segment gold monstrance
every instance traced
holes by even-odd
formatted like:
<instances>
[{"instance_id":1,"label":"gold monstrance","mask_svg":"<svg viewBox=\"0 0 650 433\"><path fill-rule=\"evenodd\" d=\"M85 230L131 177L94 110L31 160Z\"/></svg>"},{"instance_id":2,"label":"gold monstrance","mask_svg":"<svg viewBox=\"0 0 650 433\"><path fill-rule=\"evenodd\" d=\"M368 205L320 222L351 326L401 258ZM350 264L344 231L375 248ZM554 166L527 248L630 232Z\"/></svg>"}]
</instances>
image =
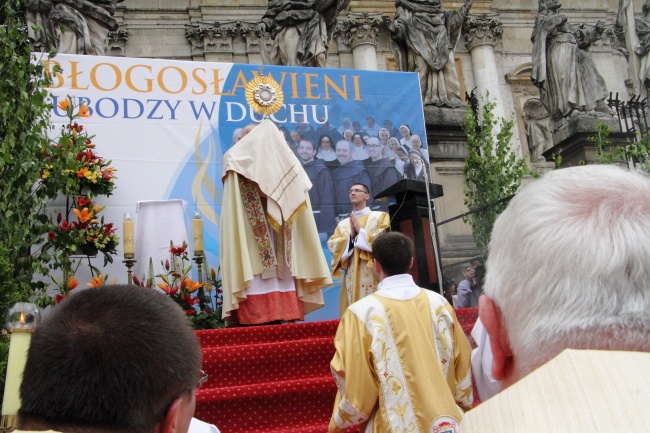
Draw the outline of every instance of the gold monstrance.
<instances>
[{"instance_id":1,"label":"gold monstrance","mask_svg":"<svg viewBox=\"0 0 650 433\"><path fill-rule=\"evenodd\" d=\"M283 92L279 84L271 76L259 76L248 82L245 89L245 94L247 103L254 111L267 117L272 114L276 113L282 106L284 98Z\"/></svg>"}]
</instances>

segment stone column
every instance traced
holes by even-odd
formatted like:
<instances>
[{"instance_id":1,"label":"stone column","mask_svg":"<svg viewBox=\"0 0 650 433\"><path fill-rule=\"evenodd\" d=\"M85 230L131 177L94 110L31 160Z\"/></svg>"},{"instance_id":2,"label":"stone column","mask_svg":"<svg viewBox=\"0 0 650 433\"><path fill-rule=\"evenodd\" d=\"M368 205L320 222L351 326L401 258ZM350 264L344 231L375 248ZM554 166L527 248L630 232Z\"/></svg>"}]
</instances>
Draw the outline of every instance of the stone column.
<instances>
[{"instance_id":1,"label":"stone column","mask_svg":"<svg viewBox=\"0 0 650 433\"><path fill-rule=\"evenodd\" d=\"M121 26L118 30L114 31L109 31L108 35L107 54L117 57L125 57L125 48L129 35L127 26Z\"/></svg>"},{"instance_id":2,"label":"stone column","mask_svg":"<svg viewBox=\"0 0 650 433\"><path fill-rule=\"evenodd\" d=\"M474 78L476 85L476 95L479 101L480 109L482 109L485 95L489 91L490 98L496 102L494 114L499 117L504 117L504 113L500 91L500 82L494 52L494 47L497 41L497 38L501 36L503 31L501 22L493 15L482 14L480 15L469 15L465 21L464 30L466 42L466 47L471 54Z\"/></svg>"},{"instance_id":3,"label":"stone column","mask_svg":"<svg viewBox=\"0 0 650 433\"><path fill-rule=\"evenodd\" d=\"M199 22L186 25L185 36L192 46L192 52L193 60L197 60L229 62L233 62L233 39L236 35L239 27L238 22L221 23L217 22L210 23Z\"/></svg>"},{"instance_id":4,"label":"stone column","mask_svg":"<svg viewBox=\"0 0 650 433\"><path fill-rule=\"evenodd\" d=\"M344 43L349 46L353 54L354 68L361 70L378 70L377 53L377 48L379 29L383 22L382 13L351 13L347 15L347 20L341 22Z\"/></svg>"}]
</instances>

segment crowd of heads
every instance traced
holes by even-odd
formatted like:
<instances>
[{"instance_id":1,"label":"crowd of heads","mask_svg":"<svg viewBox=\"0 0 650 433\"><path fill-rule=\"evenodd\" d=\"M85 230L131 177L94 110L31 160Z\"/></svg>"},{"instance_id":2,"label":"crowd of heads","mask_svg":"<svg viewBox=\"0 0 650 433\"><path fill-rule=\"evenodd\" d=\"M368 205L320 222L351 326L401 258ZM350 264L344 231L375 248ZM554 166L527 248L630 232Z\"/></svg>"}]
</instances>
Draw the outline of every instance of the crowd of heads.
<instances>
[{"instance_id":1,"label":"crowd of heads","mask_svg":"<svg viewBox=\"0 0 650 433\"><path fill-rule=\"evenodd\" d=\"M300 116L292 128L286 124L276 124L284 134L288 145L296 152L300 142L305 140L313 143L316 154L336 148L337 144L342 141L351 143L357 148L363 149L365 152L357 150L351 159L367 159L370 153L368 140L382 144L381 152L373 152L370 157L377 158L399 159L409 164L409 152L414 149L419 152L423 161L425 157L423 150L427 148L423 143L420 135L413 132L407 123L398 124L397 128L390 119L385 119L381 125L377 124L373 116L366 116L364 123L344 117L339 125L331 125L329 121L321 119L314 125L304 121ZM241 129L237 128L233 134L233 145L241 138ZM396 152L401 145L403 152L397 156ZM346 154L342 156L348 161Z\"/></svg>"}]
</instances>

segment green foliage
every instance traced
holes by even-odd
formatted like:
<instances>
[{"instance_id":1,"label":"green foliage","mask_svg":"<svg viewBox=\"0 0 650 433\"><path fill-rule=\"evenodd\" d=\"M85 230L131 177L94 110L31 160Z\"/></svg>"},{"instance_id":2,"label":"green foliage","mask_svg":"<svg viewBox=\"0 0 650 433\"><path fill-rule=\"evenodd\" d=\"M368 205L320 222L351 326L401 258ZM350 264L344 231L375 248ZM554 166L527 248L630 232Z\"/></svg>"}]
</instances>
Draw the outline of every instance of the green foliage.
<instances>
[{"instance_id":1,"label":"green foliage","mask_svg":"<svg viewBox=\"0 0 650 433\"><path fill-rule=\"evenodd\" d=\"M511 149L512 130L514 125L514 120L496 119L493 112L496 103L490 99L488 94L482 112L482 119L478 125L470 109L465 118L464 129L468 137L467 147L468 154L463 171L465 178L465 204L470 210L485 207L482 211L464 217L464 221L472 225L474 238L478 247L484 252L489 242L491 231L497 216L506 208L507 202L500 203L496 202L515 193L518 189L524 176L528 174L535 176L527 167L524 161L517 156Z\"/></svg>"},{"instance_id":2,"label":"green foliage","mask_svg":"<svg viewBox=\"0 0 650 433\"><path fill-rule=\"evenodd\" d=\"M40 149L48 142L47 133L50 128L48 94L44 88L47 81L43 65L31 62L31 53L27 40L27 30L24 13L24 0L10 0L0 3L0 61L3 70L0 76L0 185L0 216L0 237L2 244L0 255L0 317L4 318L4 313L12 303L30 298L33 272L42 268L42 258L39 251L32 251L32 246L40 241L48 219L44 212L48 197L37 192L36 186L44 161L39 157ZM8 352L8 336L3 334L0 339L0 398L3 394Z\"/></svg>"},{"instance_id":3,"label":"green foliage","mask_svg":"<svg viewBox=\"0 0 650 433\"><path fill-rule=\"evenodd\" d=\"M598 148L598 154L602 163L607 164L624 163L630 166L636 166L647 172L650 172L650 138L648 137L626 146L612 146L609 136L611 133L611 128L599 121L596 126L596 133L588 138L595 142Z\"/></svg>"},{"instance_id":4,"label":"green foliage","mask_svg":"<svg viewBox=\"0 0 650 433\"><path fill-rule=\"evenodd\" d=\"M554 169L560 169L562 166L563 159L561 155L553 153L552 156L552 158L554 162Z\"/></svg>"},{"instance_id":5,"label":"green foliage","mask_svg":"<svg viewBox=\"0 0 650 433\"><path fill-rule=\"evenodd\" d=\"M39 193L36 187L44 162L40 155L41 148L48 143L47 133L50 128L48 93L44 88L48 81L42 64L31 62L31 52L28 44L23 1L6 1L0 8L4 26L0 26L0 62L3 68L0 78L0 181L0 213L4 218L0 219L0 238L7 247L7 257L13 265L13 274L3 281L1 291L17 291L24 296L31 284L33 272L42 269L40 251L32 251L32 245L38 244L42 238L48 218L45 212L45 206L49 198L47 194Z\"/></svg>"},{"instance_id":6,"label":"green foliage","mask_svg":"<svg viewBox=\"0 0 650 433\"><path fill-rule=\"evenodd\" d=\"M4 396L4 391L6 379L6 375L9 347L9 333L0 334L0 396Z\"/></svg>"}]
</instances>

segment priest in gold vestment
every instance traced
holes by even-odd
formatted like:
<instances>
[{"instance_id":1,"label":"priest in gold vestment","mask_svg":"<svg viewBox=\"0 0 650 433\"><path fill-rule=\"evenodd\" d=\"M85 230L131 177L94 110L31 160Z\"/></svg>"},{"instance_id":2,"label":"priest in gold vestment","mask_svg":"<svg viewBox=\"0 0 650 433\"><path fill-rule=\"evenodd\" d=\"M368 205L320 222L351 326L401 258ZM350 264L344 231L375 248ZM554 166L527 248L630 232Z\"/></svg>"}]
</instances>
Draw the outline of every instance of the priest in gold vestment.
<instances>
[{"instance_id":1,"label":"priest in gold vestment","mask_svg":"<svg viewBox=\"0 0 650 433\"><path fill-rule=\"evenodd\" d=\"M268 118L254 128L237 142L223 157L223 171L224 193L222 205L220 254L223 289L223 317L231 322L235 314L240 324L259 324L280 321L302 320L305 314L324 305L321 288L331 284L332 280L320 242L308 195L311 183L301 164L287 145L282 134Z\"/></svg>"},{"instance_id":2,"label":"priest in gold vestment","mask_svg":"<svg viewBox=\"0 0 650 433\"><path fill-rule=\"evenodd\" d=\"M333 275L339 278L342 269L346 272L342 282L340 296L340 310L341 316L349 305L374 292L378 283L373 275L372 266L372 254L371 249L374 239L379 235L390 229L390 219L388 213L377 211L372 211L365 205L370 197L368 186L363 184L353 184L350 189L349 195L353 210L349 217L340 221L327 244L332 256L331 268Z\"/></svg>"},{"instance_id":3,"label":"priest in gold vestment","mask_svg":"<svg viewBox=\"0 0 650 433\"><path fill-rule=\"evenodd\" d=\"M345 432L348 427L361 424L360 431L374 433L397 432L431 432L458 431L462 414L472 406L473 398L470 365L471 347L451 307L444 297L432 291L419 288L408 273L413 261L413 242L402 233L390 232L378 236L373 245L374 260L373 269L381 282L376 292L350 306L341 319L334 342L336 351L330 365L337 384L338 391L329 427L329 433Z\"/></svg>"}]
</instances>

